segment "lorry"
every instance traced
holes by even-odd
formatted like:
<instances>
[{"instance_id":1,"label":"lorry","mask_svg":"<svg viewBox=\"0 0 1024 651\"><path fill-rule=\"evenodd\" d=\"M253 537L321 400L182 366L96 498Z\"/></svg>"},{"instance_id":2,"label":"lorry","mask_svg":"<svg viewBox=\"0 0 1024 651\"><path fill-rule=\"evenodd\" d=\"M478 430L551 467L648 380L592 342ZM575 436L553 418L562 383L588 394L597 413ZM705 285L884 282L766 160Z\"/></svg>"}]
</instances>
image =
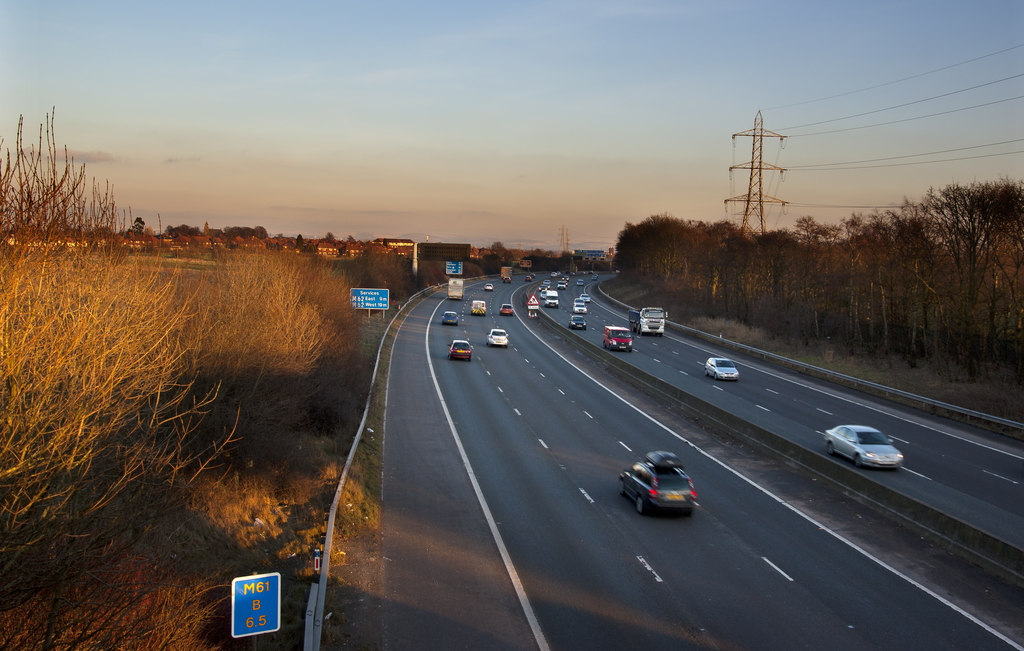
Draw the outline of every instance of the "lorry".
<instances>
[{"instance_id":1,"label":"lorry","mask_svg":"<svg viewBox=\"0 0 1024 651\"><path fill-rule=\"evenodd\" d=\"M663 336L667 317L666 311L659 307L643 307L638 310L630 309L628 312L628 318L631 330L638 335L652 334L653 335Z\"/></svg>"},{"instance_id":2,"label":"lorry","mask_svg":"<svg viewBox=\"0 0 1024 651\"><path fill-rule=\"evenodd\" d=\"M462 300L463 296L464 281L460 278L451 278L448 283L448 289L447 298L451 300Z\"/></svg>"},{"instance_id":3,"label":"lorry","mask_svg":"<svg viewBox=\"0 0 1024 651\"><path fill-rule=\"evenodd\" d=\"M503 283L511 283L512 267L510 266L502 266L501 269L500 275Z\"/></svg>"}]
</instances>

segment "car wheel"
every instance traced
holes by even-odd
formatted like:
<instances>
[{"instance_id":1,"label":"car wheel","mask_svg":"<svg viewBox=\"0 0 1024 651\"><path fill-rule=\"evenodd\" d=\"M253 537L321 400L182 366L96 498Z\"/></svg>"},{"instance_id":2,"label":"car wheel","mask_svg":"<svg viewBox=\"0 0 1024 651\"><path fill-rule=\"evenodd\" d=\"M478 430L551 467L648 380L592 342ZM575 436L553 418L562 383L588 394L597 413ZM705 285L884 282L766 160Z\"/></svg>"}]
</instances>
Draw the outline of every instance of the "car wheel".
<instances>
[{"instance_id":1,"label":"car wheel","mask_svg":"<svg viewBox=\"0 0 1024 651\"><path fill-rule=\"evenodd\" d=\"M853 461L856 467L861 468L865 467L861 458L860 454L856 454L854 457Z\"/></svg>"},{"instance_id":2,"label":"car wheel","mask_svg":"<svg viewBox=\"0 0 1024 651\"><path fill-rule=\"evenodd\" d=\"M645 499L642 494L636 496L635 506L638 513L642 514L646 511Z\"/></svg>"},{"instance_id":3,"label":"car wheel","mask_svg":"<svg viewBox=\"0 0 1024 651\"><path fill-rule=\"evenodd\" d=\"M619 489L620 495L624 496L628 495L627 494L625 486L625 482L621 477L619 480Z\"/></svg>"},{"instance_id":4,"label":"car wheel","mask_svg":"<svg viewBox=\"0 0 1024 651\"><path fill-rule=\"evenodd\" d=\"M826 444L826 451L828 455L833 456L835 455L835 451L833 443L829 440Z\"/></svg>"}]
</instances>

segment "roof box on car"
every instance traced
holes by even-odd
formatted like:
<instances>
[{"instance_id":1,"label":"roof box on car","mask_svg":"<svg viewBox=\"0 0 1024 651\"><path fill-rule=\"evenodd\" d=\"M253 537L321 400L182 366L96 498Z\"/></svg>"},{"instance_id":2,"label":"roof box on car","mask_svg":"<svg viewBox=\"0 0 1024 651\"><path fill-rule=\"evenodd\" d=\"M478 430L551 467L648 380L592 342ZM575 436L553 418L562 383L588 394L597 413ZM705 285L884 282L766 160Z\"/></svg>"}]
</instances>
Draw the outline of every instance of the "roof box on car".
<instances>
[{"instance_id":1,"label":"roof box on car","mask_svg":"<svg viewBox=\"0 0 1024 651\"><path fill-rule=\"evenodd\" d=\"M678 468L683 469L683 464L680 458L676 455L670 452L662 451L650 451L645 456L645 460L657 468Z\"/></svg>"}]
</instances>

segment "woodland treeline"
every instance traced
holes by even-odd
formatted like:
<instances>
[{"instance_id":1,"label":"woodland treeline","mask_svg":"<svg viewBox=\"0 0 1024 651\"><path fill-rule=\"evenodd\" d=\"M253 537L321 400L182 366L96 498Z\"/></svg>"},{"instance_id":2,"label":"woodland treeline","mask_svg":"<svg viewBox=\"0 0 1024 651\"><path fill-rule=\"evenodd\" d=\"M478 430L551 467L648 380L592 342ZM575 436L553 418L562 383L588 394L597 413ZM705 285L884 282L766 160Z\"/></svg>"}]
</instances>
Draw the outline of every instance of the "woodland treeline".
<instances>
[{"instance_id":1,"label":"woodland treeline","mask_svg":"<svg viewBox=\"0 0 1024 651\"><path fill-rule=\"evenodd\" d=\"M628 223L618 235L616 263L623 272L661 286L668 301L683 308L672 315L675 322L702 315L732 319L769 330L774 335L842 344L854 353L901 354L911 366L926 358L938 367L971 379L1004 369L1011 371L1017 382L1024 382L1024 182L1004 179L930 190L920 202L907 201L898 209L853 215L834 225L803 216L792 227L750 236L733 223L680 220L664 214L652 216L637 224Z\"/></svg>"}]
</instances>

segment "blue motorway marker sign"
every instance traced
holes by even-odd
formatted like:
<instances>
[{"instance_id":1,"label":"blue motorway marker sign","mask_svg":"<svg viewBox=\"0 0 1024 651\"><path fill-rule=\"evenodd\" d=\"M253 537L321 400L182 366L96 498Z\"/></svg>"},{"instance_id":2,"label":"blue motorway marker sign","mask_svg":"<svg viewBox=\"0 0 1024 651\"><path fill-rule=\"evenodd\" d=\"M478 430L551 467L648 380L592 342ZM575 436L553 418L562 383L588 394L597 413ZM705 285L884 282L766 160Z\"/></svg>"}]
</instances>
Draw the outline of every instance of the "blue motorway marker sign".
<instances>
[{"instance_id":1,"label":"blue motorway marker sign","mask_svg":"<svg viewBox=\"0 0 1024 651\"><path fill-rule=\"evenodd\" d=\"M281 586L280 573L274 573L234 578L232 583L231 619L232 625L231 633L233 638L245 637L265 633L275 632L280 629Z\"/></svg>"},{"instance_id":2,"label":"blue motorway marker sign","mask_svg":"<svg viewBox=\"0 0 1024 651\"><path fill-rule=\"evenodd\" d=\"M463 265L462 261L446 261L446 268L445 275L461 275L463 272Z\"/></svg>"},{"instance_id":3,"label":"blue motorway marker sign","mask_svg":"<svg viewBox=\"0 0 1024 651\"><path fill-rule=\"evenodd\" d=\"M351 304L353 308L368 309L376 309L385 310L389 309L389 289L384 289L351 288Z\"/></svg>"}]
</instances>

